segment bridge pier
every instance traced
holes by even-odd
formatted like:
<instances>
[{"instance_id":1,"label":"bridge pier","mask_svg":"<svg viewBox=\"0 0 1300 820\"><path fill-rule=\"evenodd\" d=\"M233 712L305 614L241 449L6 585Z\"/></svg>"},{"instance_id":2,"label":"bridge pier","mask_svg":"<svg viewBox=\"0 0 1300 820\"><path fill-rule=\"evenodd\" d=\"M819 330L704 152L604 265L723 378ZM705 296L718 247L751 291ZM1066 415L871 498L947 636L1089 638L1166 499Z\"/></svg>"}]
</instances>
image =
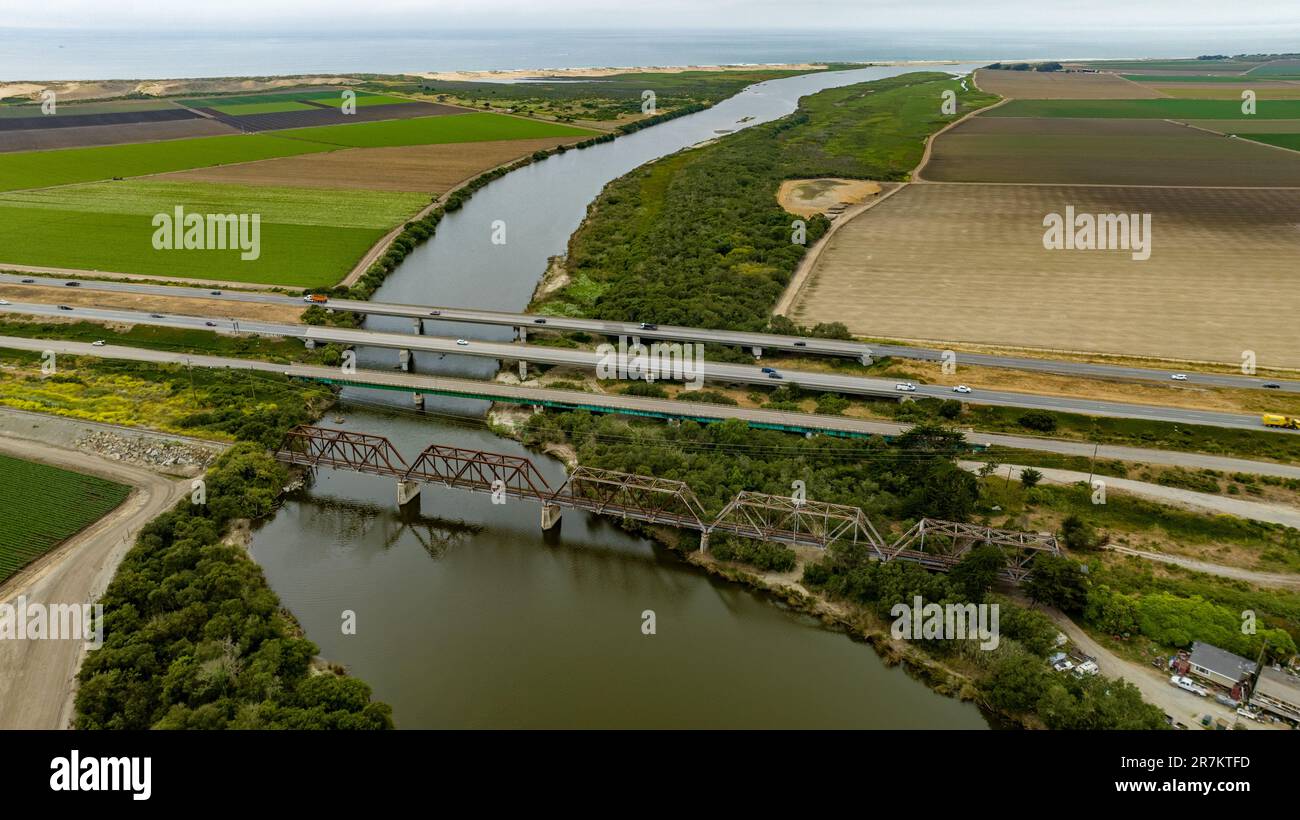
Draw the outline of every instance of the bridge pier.
<instances>
[{"instance_id":1,"label":"bridge pier","mask_svg":"<svg viewBox=\"0 0 1300 820\"><path fill-rule=\"evenodd\" d=\"M423 335L424 328L423 319L418 317L413 319L413 331L415 335Z\"/></svg>"},{"instance_id":2,"label":"bridge pier","mask_svg":"<svg viewBox=\"0 0 1300 820\"><path fill-rule=\"evenodd\" d=\"M527 381L527 362L523 360L518 361L519 369L519 378L521 382Z\"/></svg>"},{"instance_id":3,"label":"bridge pier","mask_svg":"<svg viewBox=\"0 0 1300 820\"><path fill-rule=\"evenodd\" d=\"M404 372L409 372L411 364L411 351L408 349L400 349L398 352L398 368Z\"/></svg>"},{"instance_id":4,"label":"bridge pier","mask_svg":"<svg viewBox=\"0 0 1300 820\"><path fill-rule=\"evenodd\" d=\"M424 394L416 392L418 393L413 393L413 405L419 409L424 409L425 405L425 398Z\"/></svg>"},{"instance_id":5,"label":"bridge pier","mask_svg":"<svg viewBox=\"0 0 1300 820\"><path fill-rule=\"evenodd\" d=\"M699 551L702 553L706 553L708 549L709 537L709 531L702 531L700 537L700 546Z\"/></svg>"},{"instance_id":6,"label":"bridge pier","mask_svg":"<svg viewBox=\"0 0 1300 820\"><path fill-rule=\"evenodd\" d=\"M314 350L316 346L315 340L310 338L304 339L305 348L308 350Z\"/></svg>"},{"instance_id":7,"label":"bridge pier","mask_svg":"<svg viewBox=\"0 0 1300 820\"><path fill-rule=\"evenodd\" d=\"M544 503L541 512L541 527L544 531L548 531L554 528L561 520L561 508L557 505Z\"/></svg>"},{"instance_id":8,"label":"bridge pier","mask_svg":"<svg viewBox=\"0 0 1300 820\"><path fill-rule=\"evenodd\" d=\"M527 338L527 330L525 326L514 326L516 341L520 343L525 343Z\"/></svg>"},{"instance_id":9,"label":"bridge pier","mask_svg":"<svg viewBox=\"0 0 1300 820\"><path fill-rule=\"evenodd\" d=\"M541 414L544 410L544 405L537 404L539 405L533 405L532 408L534 414Z\"/></svg>"},{"instance_id":10,"label":"bridge pier","mask_svg":"<svg viewBox=\"0 0 1300 820\"><path fill-rule=\"evenodd\" d=\"M756 360L761 359L763 352L762 348L759 346L752 346L751 351L753 356Z\"/></svg>"},{"instance_id":11,"label":"bridge pier","mask_svg":"<svg viewBox=\"0 0 1300 820\"><path fill-rule=\"evenodd\" d=\"M871 351L864 351L859 357L859 362L864 366L869 366L873 364L873 357Z\"/></svg>"},{"instance_id":12,"label":"bridge pier","mask_svg":"<svg viewBox=\"0 0 1300 820\"><path fill-rule=\"evenodd\" d=\"M399 480L397 484L397 501L399 507L405 506L413 500L417 498L420 492L420 484L416 481Z\"/></svg>"}]
</instances>

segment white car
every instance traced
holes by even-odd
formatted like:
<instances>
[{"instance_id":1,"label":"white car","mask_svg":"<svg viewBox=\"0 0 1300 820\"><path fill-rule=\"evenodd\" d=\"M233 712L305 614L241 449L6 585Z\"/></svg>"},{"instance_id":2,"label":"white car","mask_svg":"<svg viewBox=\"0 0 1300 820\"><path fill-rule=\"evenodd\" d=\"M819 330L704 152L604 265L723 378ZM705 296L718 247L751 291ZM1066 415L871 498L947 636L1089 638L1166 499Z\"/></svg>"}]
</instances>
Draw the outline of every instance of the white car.
<instances>
[{"instance_id":1,"label":"white car","mask_svg":"<svg viewBox=\"0 0 1300 820\"><path fill-rule=\"evenodd\" d=\"M899 383L895 385L895 391L913 392L917 389L916 385L909 383Z\"/></svg>"},{"instance_id":2,"label":"white car","mask_svg":"<svg viewBox=\"0 0 1300 820\"><path fill-rule=\"evenodd\" d=\"M8 300L0 299L0 305L9 305L11 304Z\"/></svg>"},{"instance_id":3,"label":"white car","mask_svg":"<svg viewBox=\"0 0 1300 820\"><path fill-rule=\"evenodd\" d=\"M953 392L964 394L968 394L972 392L971 388L965 385L959 385L953 388Z\"/></svg>"},{"instance_id":4,"label":"white car","mask_svg":"<svg viewBox=\"0 0 1300 820\"><path fill-rule=\"evenodd\" d=\"M104 340L97 340L92 342L92 346L98 347L102 347L106 344Z\"/></svg>"},{"instance_id":5,"label":"white car","mask_svg":"<svg viewBox=\"0 0 1300 820\"><path fill-rule=\"evenodd\" d=\"M1177 374L1172 374L1170 378L1176 381L1187 381L1188 377L1184 374L1179 373Z\"/></svg>"},{"instance_id":6,"label":"white car","mask_svg":"<svg viewBox=\"0 0 1300 820\"><path fill-rule=\"evenodd\" d=\"M464 339L457 339L455 343L459 346L468 346L469 342Z\"/></svg>"},{"instance_id":7,"label":"white car","mask_svg":"<svg viewBox=\"0 0 1300 820\"><path fill-rule=\"evenodd\" d=\"M1197 685L1191 678L1185 676L1175 675L1170 678L1170 684L1183 690L1203 697L1207 695L1207 691L1203 688Z\"/></svg>"}]
</instances>

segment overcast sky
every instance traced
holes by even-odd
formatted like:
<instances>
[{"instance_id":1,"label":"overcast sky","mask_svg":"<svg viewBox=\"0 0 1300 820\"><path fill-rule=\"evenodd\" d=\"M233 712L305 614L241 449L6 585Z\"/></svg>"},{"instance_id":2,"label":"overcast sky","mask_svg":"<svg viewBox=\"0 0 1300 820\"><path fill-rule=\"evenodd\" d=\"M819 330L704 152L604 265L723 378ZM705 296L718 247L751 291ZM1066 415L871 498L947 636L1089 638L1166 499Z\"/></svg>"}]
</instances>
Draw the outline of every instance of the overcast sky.
<instances>
[{"instance_id":1,"label":"overcast sky","mask_svg":"<svg viewBox=\"0 0 1300 820\"><path fill-rule=\"evenodd\" d=\"M1300 4L1289 0L895 0L218 0L185 2L149 0L1 0L0 26L51 28L213 29L302 30L403 27L410 28L507 26L513 28L551 27L646 28L892 29L911 30L1023 30L1068 32L1072 29L1121 31L1130 28L1164 27L1185 30L1265 28L1300 31Z\"/></svg>"}]
</instances>

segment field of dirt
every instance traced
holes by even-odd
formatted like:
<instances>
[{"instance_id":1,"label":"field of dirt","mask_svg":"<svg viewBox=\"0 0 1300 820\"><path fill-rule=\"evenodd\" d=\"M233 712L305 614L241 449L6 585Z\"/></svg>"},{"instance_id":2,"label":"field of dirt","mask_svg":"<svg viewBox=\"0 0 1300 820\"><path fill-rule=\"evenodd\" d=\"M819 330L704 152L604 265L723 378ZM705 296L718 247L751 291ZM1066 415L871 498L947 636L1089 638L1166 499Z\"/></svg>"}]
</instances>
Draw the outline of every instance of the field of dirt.
<instances>
[{"instance_id":1,"label":"field of dirt","mask_svg":"<svg viewBox=\"0 0 1300 820\"><path fill-rule=\"evenodd\" d=\"M976 74L976 85L984 91L1018 99L1139 99L1158 98L1166 95L1152 89L1110 74L1016 71L981 69Z\"/></svg>"},{"instance_id":2,"label":"field of dirt","mask_svg":"<svg viewBox=\"0 0 1300 820\"><path fill-rule=\"evenodd\" d=\"M141 123L14 131L5 132L0 142L0 152L23 151L96 146L235 134L236 130L214 120L197 118L170 122Z\"/></svg>"},{"instance_id":3,"label":"field of dirt","mask_svg":"<svg viewBox=\"0 0 1300 820\"><path fill-rule=\"evenodd\" d=\"M1300 154L1291 155L1245 140L1231 139L1165 120L1082 118L1004 118L976 116L935 138L929 162L920 174L929 181L950 182L1262 187L1300 186Z\"/></svg>"},{"instance_id":4,"label":"field of dirt","mask_svg":"<svg viewBox=\"0 0 1300 820\"><path fill-rule=\"evenodd\" d=\"M838 205L847 206L861 203L881 192L882 188L879 183L862 180L830 178L787 180L782 182L777 194L778 202L785 211L801 216L811 216L825 212Z\"/></svg>"},{"instance_id":5,"label":"field of dirt","mask_svg":"<svg viewBox=\"0 0 1300 820\"><path fill-rule=\"evenodd\" d=\"M1292 133L1300 133L1300 120L1188 120L1186 124L1195 127L1226 134L1246 134L1269 133L1275 134Z\"/></svg>"},{"instance_id":6,"label":"field of dirt","mask_svg":"<svg viewBox=\"0 0 1300 820\"><path fill-rule=\"evenodd\" d=\"M162 175L155 179L311 188L344 189L364 188L373 190L442 193L464 180L496 166L539 150L577 141L575 137L564 137L417 146L354 149L186 171Z\"/></svg>"},{"instance_id":7,"label":"field of dirt","mask_svg":"<svg viewBox=\"0 0 1300 820\"><path fill-rule=\"evenodd\" d=\"M63 304L78 307L112 308L163 313L173 315L205 316L274 322L297 323L302 313L301 309L295 306L211 299L173 298L139 294L97 291L55 286L23 285L0 285L0 298L14 303L33 302ZM42 321L47 319L23 316L23 320ZM0 314L6 309L0 305Z\"/></svg>"},{"instance_id":8,"label":"field of dirt","mask_svg":"<svg viewBox=\"0 0 1300 820\"><path fill-rule=\"evenodd\" d=\"M790 313L801 324L841 321L856 335L933 342L958 342L1240 364L1243 351L1254 350L1260 367L1300 367L1300 349L1295 345L1296 260L1300 253L1300 190L974 185L912 184L842 227L832 238ZM1141 262L1124 250L1045 250L1043 218L1073 205L1077 213L1151 213L1151 258Z\"/></svg>"},{"instance_id":9,"label":"field of dirt","mask_svg":"<svg viewBox=\"0 0 1300 820\"><path fill-rule=\"evenodd\" d=\"M247 92L319 85L351 85L359 83L359 79L337 75L302 75L270 78L209 78L193 79L80 81L57 81L45 83L28 81L0 83L0 98L21 97L36 100L42 91L48 89L54 91L60 101L72 101L114 98L137 92L151 96L190 95L235 92Z\"/></svg>"},{"instance_id":10,"label":"field of dirt","mask_svg":"<svg viewBox=\"0 0 1300 820\"><path fill-rule=\"evenodd\" d=\"M1248 89L1254 91L1258 100L1281 99L1300 99L1300 83L1272 82L1256 82L1248 81L1241 84L1229 83L1198 83L1184 82L1164 84L1151 83L1146 85L1161 92L1166 96L1199 99L1223 99L1240 100L1243 91Z\"/></svg>"}]
</instances>

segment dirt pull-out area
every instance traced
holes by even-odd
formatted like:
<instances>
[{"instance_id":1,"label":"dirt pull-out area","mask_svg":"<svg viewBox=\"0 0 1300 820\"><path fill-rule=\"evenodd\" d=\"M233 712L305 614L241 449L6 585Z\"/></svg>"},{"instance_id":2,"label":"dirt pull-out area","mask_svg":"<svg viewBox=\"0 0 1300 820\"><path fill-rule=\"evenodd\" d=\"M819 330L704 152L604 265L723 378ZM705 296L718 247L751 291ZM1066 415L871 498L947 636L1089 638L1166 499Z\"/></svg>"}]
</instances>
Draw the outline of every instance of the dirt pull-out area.
<instances>
[{"instance_id":1,"label":"dirt pull-out area","mask_svg":"<svg viewBox=\"0 0 1300 820\"><path fill-rule=\"evenodd\" d=\"M782 182L777 194L779 204L788 212L805 217L820 214L836 215L850 206L860 204L881 193L882 187L880 183L864 180L836 178L819 178L815 179L789 180Z\"/></svg>"}]
</instances>

